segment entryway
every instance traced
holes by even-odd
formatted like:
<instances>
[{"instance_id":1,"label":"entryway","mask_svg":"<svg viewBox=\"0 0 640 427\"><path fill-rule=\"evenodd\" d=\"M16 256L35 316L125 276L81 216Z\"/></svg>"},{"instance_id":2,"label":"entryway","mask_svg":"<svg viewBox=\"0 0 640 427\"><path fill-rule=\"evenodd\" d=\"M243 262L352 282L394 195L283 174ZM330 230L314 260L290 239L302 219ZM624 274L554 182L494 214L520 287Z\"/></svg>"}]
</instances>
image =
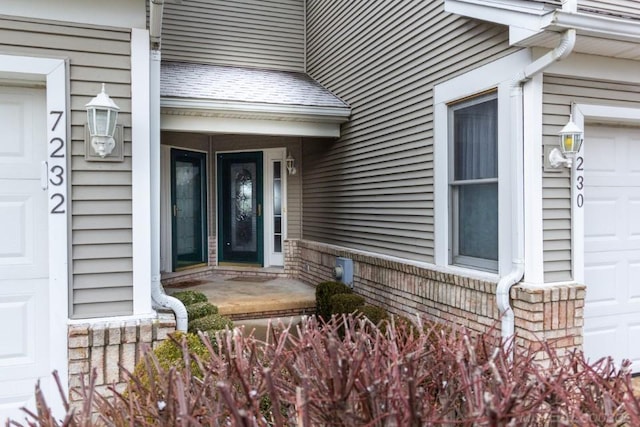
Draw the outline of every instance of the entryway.
<instances>
[{"instance_id":1,"label":"entryway","mask_svg":"<svg viewBox=\"0 0 640 427\"><path fill-rule=\"evenodd\" d=\"M263 159L262 152L237 152L217 154L218 210L218 263L239 263L261 267L263 263Z\"/></svg>"},{"instance_id":2,"label":"entryway","mask_svg":"<svg viewBox=\"0 0 640 427\"><path fill-rule=\"evenodd\" d=\"M640 128L618 126L598 126L592 125L585 128L584 160L585 256L585 281L587 288L585 311L584 348L586 355L593 361L605 356L612 355L618 364L623 359L630 359L633 363L632 367L635 372L640 372L640 286Z\"/></svg>"},{"instance_id":3,"label":"entryway","mask_svg":"<svg viewBox=\"0 0 640 427\"><path fill-rule=\"evenodd\" d=\"M172 258L173 272L196 266L203 266L207 264L208 256L207 217L207 178L206 153L183 150L172 148L171 153L171 190L172 214Z\"/></svg>"}]
</instances>

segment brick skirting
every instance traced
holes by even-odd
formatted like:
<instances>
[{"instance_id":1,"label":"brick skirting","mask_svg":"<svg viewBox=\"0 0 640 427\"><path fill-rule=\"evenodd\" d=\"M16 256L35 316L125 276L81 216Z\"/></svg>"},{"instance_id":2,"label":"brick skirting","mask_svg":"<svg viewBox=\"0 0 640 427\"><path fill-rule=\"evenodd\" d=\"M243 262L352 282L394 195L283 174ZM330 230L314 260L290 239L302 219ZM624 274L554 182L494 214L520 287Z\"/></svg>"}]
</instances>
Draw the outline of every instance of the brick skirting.
<instances>
[{"instance_id":1,"label":"brick skirting","mask_svg":"<svg viewBox=\"0 0 640 427\"><path fill-rule=\"evenodd\" d=\"M477 332L500 331L500 316L496 301L497 283L440 271L430 268L357 251L316 242L294 239L285 241L285 270L290 276L311 284L334 279L335 258L339 256L354 259L354 291L364 297L368 303L382 307L395 314L410 316L418 314L437 321L457 323ZM537 287L519 285L512 287L510 296L515 317L516 343L521 346L540 345L540 341L548 340L558 349L573 349L582 345L582 334L585 287L581 285L552 285Z\"/></svg>"},{"instance_id":2,"label":"brick skirting","mask_svg":"<svg viewBox=\"0 0 640 427\"><path fill-rule=\"evenodd\" d=\"M144 349L153 348L167 338L169 334L175 331L175 319L173 313L160 312L157 319L149 319L118 322L102 322L75 324L68 326L69 391L69 397L72 404L81 405L81 399L82 377L88 385L90 375L95 371L97 389L104 395L110 395L108 388L114 384L117 392L122 392L127 386L127 377L124 370L132 372L143 355Z\"/></svg>"}]
</instances>

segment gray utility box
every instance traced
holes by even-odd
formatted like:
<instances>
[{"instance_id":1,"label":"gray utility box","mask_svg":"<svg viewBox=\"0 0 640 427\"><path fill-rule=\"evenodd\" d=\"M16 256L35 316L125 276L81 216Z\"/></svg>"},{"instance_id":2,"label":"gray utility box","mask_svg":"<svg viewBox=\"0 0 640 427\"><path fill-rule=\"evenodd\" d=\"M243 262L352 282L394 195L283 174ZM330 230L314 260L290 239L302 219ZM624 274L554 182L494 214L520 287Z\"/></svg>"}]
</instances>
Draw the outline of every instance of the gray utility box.
<instances>
[{"instance_id":1,"label":"gray utility box","mask_svg":"<svg viewBox=\"0 0 640 427\"><path fill-rule=\"evenodd\" d=\"M335 273L336 279L347 285L353 289L353 260L348 258L342 257L336 257L336 264Z\"/></svg>"}]
</instances>

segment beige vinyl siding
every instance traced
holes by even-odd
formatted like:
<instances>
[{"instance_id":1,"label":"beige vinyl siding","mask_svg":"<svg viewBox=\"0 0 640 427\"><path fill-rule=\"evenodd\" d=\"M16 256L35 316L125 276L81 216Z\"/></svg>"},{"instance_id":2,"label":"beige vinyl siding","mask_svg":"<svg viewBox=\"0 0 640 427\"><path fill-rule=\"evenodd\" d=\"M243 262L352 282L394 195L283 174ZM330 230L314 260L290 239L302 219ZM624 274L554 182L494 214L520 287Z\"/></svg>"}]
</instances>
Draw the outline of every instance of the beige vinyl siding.
<instances>
[{"instance_id":1,"label":"beige vinyl siding","mask_svg":"<svg viewBox=\"0 0 640 427\"><path fill-rule=\"evenodd\" d=\"M558 133L567 122L569 118L571 103L580 103L631 107L636 108L640 99L640 85L636 85L562 77L545 74L543 92L543 145L553 147L558 145ZM568 169L561 168L556 171L543 173L543 228L544 250L544 274L545 282L551 282L571 280L571 198L570 177ZM588 143L588 135L585 135L585 148Z\"/></svg>"},{"instance_id":2,"label":"beige vinyl siding","mask_svg":"<svg viewBox=\"0 0 640 427\"><path fill-rule=\"evenodd\" d=\"M70 316L76 318L132 314L131 151L130 50L130 30L84 26L79 24L63 24L56 22L33 22L25 19L0 17L0 51L13 54L65 58L69 60L70 119L71 129L67 150L69 169L66 174L71 183L69 194L71 213L71 271ZM120 163L86 162L84 158L84 124L86 120L85 104L98 93L102 82L106 83L107 91L121 109L118 122L124 126L125 161Z\"/></svg>"},{"instance_id":3,"label":"beige vinyl siding","mask_svg":"<svg viewBox=\"0 0 640 427\"><path fill-rule=\"evenodd\" d=\"M162 132L162 144L170 145L176 148L191 149L208 152L208 162L209 184L208 192L209 202L208 229L209 235L213 237L217 234L216 222L216 152L233 151L258 151L270 148L285 148L295 159L301 159L301 145L304 138L294 137L266 136L236 135L225 135L221 134L211 135ZM287 176L287 229L289 238L300 238L302 233L301 226L302 198L301 192L302 188L300 173L292 176Z\"/></svg>"},{"instance_id":4,"label":"beige vinyl siding","mask_svg":"<svg viewBox=\"0 0 640 427\"><path fill-rule=\"evenodd\" d=\"M433 214L433 85L510 53L506 28L461 18L444 12L443 1L372 2L364 0L337 3L327 0L310 0L307 4L307 65L309 74L351 106L353 111L351 121L342 126L340 139L334 142L303 143L303 238L420 261L433 262L434 243Z\"/></svg>"},{"instance_id":5,"label":"beige vinyl siding","mask_svg":"<svg viewBox=\"0 0 640 427\"><path fill-rule=\"evenodd\" d=\"M181 2L165 2L162 35L162 50L163 60L192 62L245 67L251 67L297 71L304 71L304 0L190 0Z\"/></svg>"}]
</instances>

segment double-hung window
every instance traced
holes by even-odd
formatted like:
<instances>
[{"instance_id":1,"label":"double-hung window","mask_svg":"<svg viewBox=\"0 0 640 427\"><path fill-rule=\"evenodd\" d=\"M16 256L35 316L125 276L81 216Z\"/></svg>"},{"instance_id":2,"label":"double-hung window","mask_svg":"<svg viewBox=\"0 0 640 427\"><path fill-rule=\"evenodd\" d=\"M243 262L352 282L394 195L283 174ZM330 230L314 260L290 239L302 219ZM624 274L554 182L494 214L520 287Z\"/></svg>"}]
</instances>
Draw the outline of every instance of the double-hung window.
<instances>
[{"instance_id":1,"label":"double-hung window","mask_svg":"<svg viewBox=\"0 0 640 427\"><path fill-rule=\"evenodd\" d=\"M449 248L451 264L490 271L498 271L498 105L497 94L493 93L449 105L449 153L450 161L449 174L450 214L450 243Z\"/></svg>"}]
</instances>

